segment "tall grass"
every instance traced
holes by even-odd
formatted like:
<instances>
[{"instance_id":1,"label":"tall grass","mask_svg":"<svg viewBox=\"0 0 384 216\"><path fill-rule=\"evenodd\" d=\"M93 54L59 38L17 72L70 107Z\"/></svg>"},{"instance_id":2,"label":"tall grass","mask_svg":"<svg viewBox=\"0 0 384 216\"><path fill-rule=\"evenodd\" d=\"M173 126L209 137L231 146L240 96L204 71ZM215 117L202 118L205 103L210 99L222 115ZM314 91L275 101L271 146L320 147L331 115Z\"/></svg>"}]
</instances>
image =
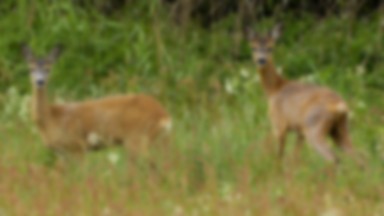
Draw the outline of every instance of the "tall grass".
<instances>
[{"instance_id":1,"label":"tall grass","mask_svg":"<svg viewBox=\"0 0 384 216\"><path fill-rule=\"evenodd\" d=\"M179 27L169 19L166 10L155 3L133 8L125 8L124 12L114 17L106 17L95 11L78 8L67 1L39 1L32 4L26 0L20 0L13 4L14 9L3 14L0 20L0 146L0 215L382 215L384 211L383 195L384 123L383 100L383 33L379 27L383 15L374 14L352 22L339 17L332 17L322 20L309 16L301 21L287 14L283 38L276 49L276 60L287 77L329 86L342 94L351 106L352 114L351 131L356 148L364 154L368 165L364 171L359 170L347 161L335 171L329 171L326 163L308 147L304 148L299 157L295 158L292 153L295 137L289 137L288 153L281 168L275 161L276 145L270 134L270 128L266 113L266 103L246 42L238 40L234 17L230 17L206 30L192 24L186 28ZM26 66L19 49L22 43L29 43L39 54L44 55L56 44L62 44L65 48L63 55L56 64L50 82L50 94L53 100L78 100L119 93L142 92L154 95L164 102L172 114L175 125L171 150L166 153L154 152L151 158L133 166L129 166L129 154L118 148L90 154L60 170L44 165L49 155L29 117L30 93ZM258 23L257 30L273 25L273 18L268 18ZM151 169L150 162L159 164L160 170Z\"/></svg>"}]
</instances>

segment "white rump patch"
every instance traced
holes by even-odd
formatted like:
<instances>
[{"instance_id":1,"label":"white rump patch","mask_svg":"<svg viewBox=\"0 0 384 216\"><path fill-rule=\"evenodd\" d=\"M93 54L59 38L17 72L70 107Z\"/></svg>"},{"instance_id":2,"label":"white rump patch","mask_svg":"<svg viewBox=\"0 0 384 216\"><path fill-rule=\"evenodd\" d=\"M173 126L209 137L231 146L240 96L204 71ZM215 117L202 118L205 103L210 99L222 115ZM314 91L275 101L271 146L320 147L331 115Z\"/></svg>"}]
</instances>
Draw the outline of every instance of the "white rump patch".
<instances>
[{"instance_id":1,"label":"white rump patch","mask_svg":"<svg viewBox=\"0 0 384 216\"><path fill-rule=\"evenodd\" d=\"M335 110L339 112L347 112L348 110L348 108L346 104L341 102L342 103L338 103L335 107Z\"/></svg>"},{"instance_id":2,"label":"white rump patch","mask_svg":"<svg viewBox=\"0 0 384 216\"><path fill-rule=\"evenodd\" d=\"M95 147L99 145L100 145L101 141L101 140L100 136L96 133L94 132L90 132L87 137L87 140L89 144L93 147Z\"/></svg>"},{"instance_id":3,"label":"white rump patch","mask_svg":"<svg viewBox=\"0 0 384 216\"><path fill-rule=\"evenodd\" d=\"M163 128L166 132L170 132L172 129L172 120L169 118L165 118L167 119L162 119L159 124L161 128Z\"/></svg>"}]
</instances>

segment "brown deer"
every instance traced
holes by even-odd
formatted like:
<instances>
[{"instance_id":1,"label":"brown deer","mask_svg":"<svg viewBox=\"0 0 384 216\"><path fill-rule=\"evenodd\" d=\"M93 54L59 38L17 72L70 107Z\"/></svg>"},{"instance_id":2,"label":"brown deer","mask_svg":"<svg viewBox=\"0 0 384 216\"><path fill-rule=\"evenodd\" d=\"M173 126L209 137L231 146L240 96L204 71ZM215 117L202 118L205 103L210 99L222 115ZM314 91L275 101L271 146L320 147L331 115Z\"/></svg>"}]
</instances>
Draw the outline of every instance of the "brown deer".
<instances>
[{"instance_id":1,"label":"brown deer","mask_svg":"<svg viewBox=\"0 0 384 216\"><path fill-rule=\"evenodd\" d=\"M332 138L336 145L347 153L353 155L354 153L348 128L348 107L345 101L335 92L325 87L288 80L286 79L277 72L273 59L273 49L280 35L281 29L281 25L276 25L267 35L260 35L251 31L249 37L253 59L257 64L262 86L267 95L269 116L273 129L273 135L277 139L279 146L279 160L283 158L287 132L292 131L298 133L298 146L305 139L326 161L333 162L337 162L337 158L328 143L327 138Z\"/></svg>"},{"instance_id":2,"label":"brown deer","mask_svg":"<svg viewBox=\"0 0 384 216\"><path fill-rule=\"evenodd\" d=\"M44 142L48 147L56 152L60 152L81 153L89 150L98 149L117 144L123 145L133 151L137 151L145 149L155 143L161 143L160 139L165 138L171 129L171 118L163 106L156 100L148 95L138 94L114 96L74 103L54 104L50 104L47 98L47 84L52 64L58 58L60 51L58 47L54 48L48 56L44 58L36 57L26 45L23 51L29 67L33 94L32 109L33 119L37 126Z\"/></svg>"}]
</instances>

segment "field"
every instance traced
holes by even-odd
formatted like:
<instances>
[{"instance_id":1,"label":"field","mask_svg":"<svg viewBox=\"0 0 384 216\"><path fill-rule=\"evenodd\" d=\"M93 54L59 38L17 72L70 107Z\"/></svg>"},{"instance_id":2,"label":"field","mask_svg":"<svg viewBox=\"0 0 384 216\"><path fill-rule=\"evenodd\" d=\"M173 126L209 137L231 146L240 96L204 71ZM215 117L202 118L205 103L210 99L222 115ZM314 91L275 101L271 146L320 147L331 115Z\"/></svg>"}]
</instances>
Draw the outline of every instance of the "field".
<instances>
[{"instance_id":1,"label":"field","mask_svg":"<svg viewBox=\"0 0 384 216\"><path fill-rule=\"evenodd\" d=\"M312 16L298 20L288 14L285 19L283 36L276 49L276 61L286 77L327 86L340 93L351 106L351 131L355 147L364 157L366 168L360 169L346 158L338 167L330 166L306 144L298 157L293 152L296 137L290 135L286 157L281 165L276 161L277 145L270 132L271 128L267 115L266 100L247 43L236 34L233 16L218 22L208 30L192 23L184 29L171 21L157 5L141 5L138 11L147 9L151 12L138 18L134 9L128 9L117 17L109 18L93 12L87 13L64 1L50 4L37 3L32 7L25 1L20 0L13 11L2 14L0 44L0 216L17 215L210 215L305 215L336 216L365 215L384 216L384 37L384 17L381 12L354 19L332 16L322 20ZM171 148L166 152L158 152L155 148L150 156L142 159L136 164L129 164L129 155L121 147L90 153L59 168L52 165L52 156L45 147L30 117L30 104L31 94L27 67L20 50L21 43L28 43L42 56L57 43L63 44L65 50L55 66L49 85L51 101L65 102L118 94L142 92L153 95L163 102L172 115L174 122ZM253 27L266 30L276 21L272 18L266 18ZM154 170L150 163L156 163L162 169ZM9 5L2 3L1 10Z\"/></svg>"}]
</instances>

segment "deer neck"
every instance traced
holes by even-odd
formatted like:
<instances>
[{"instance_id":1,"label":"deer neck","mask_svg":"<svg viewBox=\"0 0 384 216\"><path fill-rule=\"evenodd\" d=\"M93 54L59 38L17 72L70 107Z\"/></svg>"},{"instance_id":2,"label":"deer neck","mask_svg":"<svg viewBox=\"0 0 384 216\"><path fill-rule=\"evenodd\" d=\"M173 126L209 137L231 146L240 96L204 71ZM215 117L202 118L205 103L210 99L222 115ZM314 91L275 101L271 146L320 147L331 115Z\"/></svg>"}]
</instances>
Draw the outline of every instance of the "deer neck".
<instances>
[{"instance_id":1,"label":"deer neck","mask_svg":"<svg viewBox=\"0 0 384 216\"><path fill-rule=\"evenodd\" d=\"M264 90L267 94L268 96L272 95L281 89L287 81L286 81L284 77L277 73L276 67L275 66L272 60L268 60L266 64L259 66L259 73L261 78L261 82Z\"/></svg>"},{"instance_id":2,"label":"deer neck","mask_svg":"<svg viewBox=\"0 0 384 216\"><path fill-rule=\"evenodd\" d=\"M38 127L42 128L46 127L50 117L50 112L46 94L46 87L38 87L34 86L33 89L33 105L32 110L33 120L37 123Z\"/></svg>"}]
</instances>

